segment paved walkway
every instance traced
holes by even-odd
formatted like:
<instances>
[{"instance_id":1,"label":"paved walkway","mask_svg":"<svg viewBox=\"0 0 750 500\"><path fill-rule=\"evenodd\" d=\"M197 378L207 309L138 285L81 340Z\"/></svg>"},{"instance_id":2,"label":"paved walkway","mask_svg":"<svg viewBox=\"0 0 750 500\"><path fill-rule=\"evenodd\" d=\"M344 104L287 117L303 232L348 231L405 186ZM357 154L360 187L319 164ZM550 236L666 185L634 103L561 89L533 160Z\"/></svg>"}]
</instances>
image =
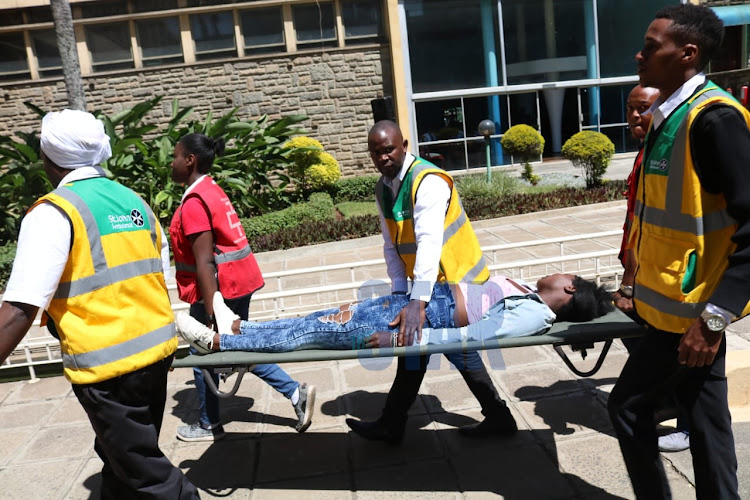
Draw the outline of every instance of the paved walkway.
<instances>
[{"instance_id":1,"label":"paved walkway","mask_svg":"<svg viewBox=\"0 0 750 500\"><path fill-rule=\"evenodd\" d=\"M616 342L599 374L587 380L572 375L550 347L531 347L482 353L492 378L518 421L520 432L512 438L476 441L460 437L455 428L482 419L478 405L456 371L436 355L413 410L404 442L398 447L365 441L350 433L344 422L346 417L377 418L395 373L394 360L320 362L283 365L292 376L319 388L312 427L303 436L294 433L294 415L290 403L257 379L247 377L237 395L223 402L222 415L228 437L215 443L184 443L174 439L176 427L195 420L196 399L190 369L175 370L169 377L167 406L160 444L170 459L184 470L206 498L258 499L269 498L332 498L363 499L410 498L603 499L634 498L604 403L628 353ZM32 383L23 381L0 383L0 496L4 499L97 499L101 463L93 451L93 433L65 378L58 376ZM515 241L620 228L624 213L624 202L604 204L479 222L475 225L483 244ZM750 351L750 323L743 321L731 326L728 340L733 368L732 398L743 496L750 497L750 421L748 417L745 351ZM313 265L379 257L380 238L376 237L260 256L263 269L294 269ZM675 499L694 498L689 452L663 455ZM620 245L617 237L586 243L581 251ZM593 365L593 352L583 366Z\"/></svg>"}]
</instances>

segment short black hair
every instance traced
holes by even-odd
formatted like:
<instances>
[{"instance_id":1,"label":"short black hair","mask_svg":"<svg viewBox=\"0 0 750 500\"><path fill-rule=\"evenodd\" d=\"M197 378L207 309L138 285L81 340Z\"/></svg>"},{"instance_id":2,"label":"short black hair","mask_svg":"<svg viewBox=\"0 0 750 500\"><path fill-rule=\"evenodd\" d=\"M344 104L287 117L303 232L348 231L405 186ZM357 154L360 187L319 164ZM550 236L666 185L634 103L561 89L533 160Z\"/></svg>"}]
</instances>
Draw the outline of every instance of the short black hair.
<instances>
[{"instance_id":1,"label":"short black hair","mask_svg":"<svg viewBox=\"0 0 750 500\"><path fill-rule=\"evenodd\" d=\"M700 71L704 69L717 49L721 46L724 33L722 20L710 8L689 4L669 5L661 9L655 14L655 19L667 19L673 21L667 32L677 45L693 44L697 46L699 59L695 68Z\"/></svg>"},{"instance_id":2,"label":"short black hair","mask_svg":"<svg viewBox=\"0 0 750 500\"><path fill-rule=\"evenodd\" d=\"M576 289L570 301L557 312L557 321L562 321L585 322L604 315L614 309L611 293L606 290L604 286L597 286L594 282L586 280L579 276L574 276L572 283Z\"/></svg>"},{"instance_id":3,"label":"short black hair","mask_svg":"<svg viewBox=\"0 0 750 500\"><path fill-rule=\"evenodd\" d=\"M220 137L214 139L198 133L191 133L182 137L178 143L182 145L185 154L193 154L197 159L197 170L202 174L207 174L213 164L215 157L222 155L225 149L225 140Z\"/></svg>"}]
</instances>

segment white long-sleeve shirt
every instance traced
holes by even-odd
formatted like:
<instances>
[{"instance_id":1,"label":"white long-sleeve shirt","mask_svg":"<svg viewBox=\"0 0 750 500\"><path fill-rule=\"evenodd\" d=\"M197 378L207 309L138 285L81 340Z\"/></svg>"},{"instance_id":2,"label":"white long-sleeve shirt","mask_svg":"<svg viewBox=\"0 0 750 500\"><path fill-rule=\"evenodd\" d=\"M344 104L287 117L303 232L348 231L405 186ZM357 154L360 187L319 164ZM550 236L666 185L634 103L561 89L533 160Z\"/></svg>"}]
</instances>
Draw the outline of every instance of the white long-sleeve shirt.
<instances>
[{"instance_id":1,"label":"white long-sleeve shirt","mask_svg":"<svg viewBox=\"0 0 750 500\"><path fill-rule=\"evenodd\" d=\"M413 209L413 223L417 248L411 294L411 298L429 302L433 287L439 273L439 262L442 249L445 217L452 189L443 178L437 175L426 175L422 181L418 189ZM384 254L388 275L392 282L392 290L394 292L408 292L408 285L405 266L394 245L381 208L378 204L382 232L384 240ZM395 198L398 193L404 178L415 158L412 154L407 153L401 171L394 179L383 178L383 182L392 192Z\"/></svg>"},{"instance_id":2,"label":"white long-sleeve shirt","mask_svg":"<svg viewBox=\"0 0 750 500\"><path fill-rule=\"evenodd\" d=\"M48 203L42 203L24 217L20 230L16 254L12 270L3 299L3 301L27 304L46 309L59 283L70 252L72 231L68 219L57 207ZM94 177L105 176L104 170L99 167L82 167L72 171L62 179L61 184ZM161 256L165 279L169 279L170 273L169 249L166 236L162 230L162 239Z\"/></svg>"}]
</instances>

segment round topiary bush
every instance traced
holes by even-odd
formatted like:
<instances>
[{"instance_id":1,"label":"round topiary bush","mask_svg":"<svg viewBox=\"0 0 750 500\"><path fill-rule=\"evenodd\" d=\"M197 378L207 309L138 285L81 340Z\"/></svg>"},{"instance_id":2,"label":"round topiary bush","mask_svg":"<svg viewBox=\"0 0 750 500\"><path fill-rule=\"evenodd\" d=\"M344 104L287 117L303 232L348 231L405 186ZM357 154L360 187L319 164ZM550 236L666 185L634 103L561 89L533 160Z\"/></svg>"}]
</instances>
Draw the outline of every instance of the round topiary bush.
<instances>
[{"instance_id":1,"label":"round topiary bush","mask_svg":"<svg viewBox=\"0 0 750 500\"><path fill-rule=\"evenodd\" d=\"M542 153L544 147L545 141L541 134L537 130L530 126L523 124L511 126L503 135L501 141L502 146L511 154L520 158L525 163L529 162L532 158L539 157Z\"/></svg>"},{"instance_id":2,"label":"round topiary bush","mask_svg":"<svg viewBox=\"0 0 750 500\"><path fill-rule=\"evenodd\" d=\"M537 158L541 155L544 148L545 141L541 134L531 126L523 124L519 124L509 128L501 138L501 144L510 154L519 158L523 162L524 170L520 176L535 185L540 181L539 176L534 174L530 163L530 159Z\"/></svg>"},{"instance_id":3,"label":"round topiary bush","mask_svg":"<svg viewBox=\"0 0 750 500\"><path fill-rule=\"evenodd\" d=\"M326 190L332 187L340 177L340 168L336 159L330 154L325 152L321 143L313 138L302 136L298 136L289 140L284 144L285 148L295 150L288 155L294 163L290 170L290 174L298 181L300 190L304 193Z\"/></svg>"},{"instance_id":4,"label":"round topiary bush","mask_svg":"<svg viewBox=\"0 0 750 500\"><path fill-rule=\"evenodd\" d=\"M562 153L564 157L583 169L587 188L598 187L603 184L603 176L610 162L615 150L614 145L607 136L599 132L587 130L579 132L566 141L562 148Z\"/></svg>"}]
</instances>

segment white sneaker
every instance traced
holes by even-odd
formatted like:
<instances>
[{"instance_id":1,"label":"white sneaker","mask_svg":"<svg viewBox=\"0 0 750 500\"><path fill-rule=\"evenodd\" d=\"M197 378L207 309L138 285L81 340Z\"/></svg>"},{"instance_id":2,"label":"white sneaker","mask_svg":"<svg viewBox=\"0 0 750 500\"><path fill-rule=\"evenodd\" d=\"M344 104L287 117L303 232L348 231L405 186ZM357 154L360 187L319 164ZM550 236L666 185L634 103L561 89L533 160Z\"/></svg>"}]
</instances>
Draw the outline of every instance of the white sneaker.
<instances>
[{"instance_id":1,"label":"white sneaker","mask_svg":"<svg viewBox=\"0 0 750 500\"><path fill-rule=\"evenodd\" d=\"M661 436L658 439L658 447L660 452L680 452L689 449L690 446L688 433L681 431L677 431L672 433Z\"/></svg>"},{"instance_id":2,"label":"white sneaker","mask_svg":"<svg viewBox=\"0 0 750 500\"><path fill-rule=\"evenodd\" d=\"M184 338L202 354L213 353L213 340L216 333L210 328L200 322L183 311L177 313L175 322L179 333Z\"/></svg>"},{"instance_id":3,"label":"white sneaker","mask_svg":"<svg viewBox=\"0 0 750 500\"><path fill-rule=\"evenodd\" d=\"M213 311L218 333L230 335L233 334L232 325L234 321L240 319L240 316L236 314L226 305L220 292L216 291L213 297Z\"/></svg>"}]
</instances>

